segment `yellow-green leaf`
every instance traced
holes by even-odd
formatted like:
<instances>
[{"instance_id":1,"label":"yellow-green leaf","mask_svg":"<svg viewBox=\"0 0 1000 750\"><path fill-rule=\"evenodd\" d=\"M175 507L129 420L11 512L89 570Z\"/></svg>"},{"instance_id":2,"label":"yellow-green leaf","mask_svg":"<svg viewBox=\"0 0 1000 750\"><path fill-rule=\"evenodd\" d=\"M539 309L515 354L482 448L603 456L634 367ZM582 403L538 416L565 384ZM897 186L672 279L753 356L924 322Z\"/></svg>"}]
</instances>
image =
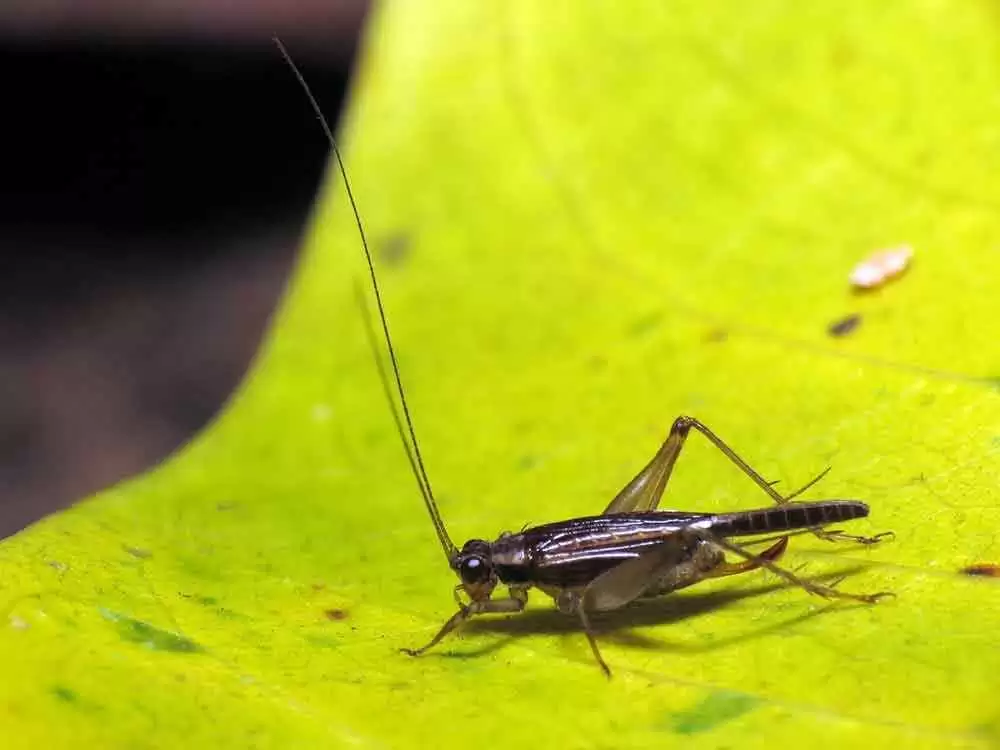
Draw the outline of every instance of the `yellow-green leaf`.
<instances>
[{"instance_id":1,"label":"yellow-green leaf","mask_svg":"<svg viewBox=\"0 0 1000 750\"><path fill-rule=\"evenodd\" d=\"M1000 255L996 231L1000 202L1000 65L995 8L987 3L681 2L633 4L438 1L389 3L374 17L344 138L355 190L380 267L387 307L424 453L446 522L456 541L599 511L656 449L676 414L701 417L767 477L793 489L830 464L834 469L808 496L864 499L873 511L857 532L896 531L896 540L868 549L796 537L785 562L800 572L860 593L889 589L899 597L871 607L825 603L760 572L717 581L598 619L599 639L615 679L604 680L577 625L538 594L521 617L483 618L418 660L398 652L425 643L453 610L453 584L397 442L370 356L351 285L364 269L342 186L332 178L298 274L254 371L221 419L163 467L30 528L0 545L2 711L4 746L551 747L780 747L808 739L810 746L990 747L999 743L1000 581L960 573L969 564L999 562L998 521ZM707 512L766 505L763 494L695 436L679 464L664 505ZM853 263L879 248L906 243L917 249L912 270L874 295L852 296L845 281ZM840 339L826 333L831 322L859 313L861 326Z\"/></svg>"}]
</instances>

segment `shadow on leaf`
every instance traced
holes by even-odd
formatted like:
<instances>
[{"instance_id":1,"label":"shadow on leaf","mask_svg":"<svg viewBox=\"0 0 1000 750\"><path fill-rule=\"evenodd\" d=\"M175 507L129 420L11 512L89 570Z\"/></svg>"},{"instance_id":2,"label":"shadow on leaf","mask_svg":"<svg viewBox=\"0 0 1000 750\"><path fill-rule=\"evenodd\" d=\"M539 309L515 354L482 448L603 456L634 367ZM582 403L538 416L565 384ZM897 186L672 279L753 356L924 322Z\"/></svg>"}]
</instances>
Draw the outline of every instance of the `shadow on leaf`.
<instances>
[{"instance_id":1,"label":"shadow on leaf","mask_svg":"<svg viewBox=\"0 0 1000 750\"><path fill-rule=\"evenodd\" d=\"M828 601L827 605L817 609L810 608L784 620L761 627L753 628L726 638L717 638L697 644L675 643L633 632L632 628L679 624L720 610L737 602L791 587L783 581L754 587L700 592L685 592L681 594L641 600L619 610L590 615L591 625L598 639L642 649L676 651L691 653L709 652L783 630L821 615L870 605L845 601ZM438 652L439 657L463 659L482 656L497 652L509 643L522 637L541 634L582 635L581 625L576 617L563 614L554 609L534 609L502 618L484 617L469 621L462 629L463 634L498 633L508 637L471 650ZM854 565L807 579L815 582L834 581L862 571L867 565Z\"/></svg>"}]
</instances>

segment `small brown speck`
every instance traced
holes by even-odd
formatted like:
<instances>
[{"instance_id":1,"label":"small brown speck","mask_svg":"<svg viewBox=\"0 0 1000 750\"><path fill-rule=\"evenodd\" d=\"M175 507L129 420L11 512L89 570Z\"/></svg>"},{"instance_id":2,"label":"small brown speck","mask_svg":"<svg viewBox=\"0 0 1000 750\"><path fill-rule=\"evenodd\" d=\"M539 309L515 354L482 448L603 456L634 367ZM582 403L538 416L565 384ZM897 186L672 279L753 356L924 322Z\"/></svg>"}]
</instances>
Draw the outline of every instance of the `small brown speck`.
<instances>
[{"instance_id":1,"label":"small brown speck","mask_svg":"<svg viewBox=\"0 0 1000 750\"><path fill-rule=\"evenodd\" d=\"M378 247L379 258L387 265L394 266L400 265L407 260L409 254L411 249L411 242L410 238L406 233L398 232L383 239L380 243Z\"/></svg>"},{"instance_id":2,"label":"small brown speck","mask_svg":"<svg viewBox=\"0 0 1000 750\"><path fill-rule=\"evenodd\" d=\"M834 322L829 325L827 330L829 335L833 337L842 337L847 335L854 331L860 324L862 319L860 315L856 314L852 314Z\"/></svg>"},{"instance_id":3,"label":"small brown speck","mask_svg":"<svg viewBox=\"0 0 1000 750\"><path fill-rule=\"evenodd\" d=\"M1000 565L989 563L977 563L961 569L961 572L966 575L980 577L1000 577Z\"/></svg>"},{"instance_id":4,"label":"small brown speck","mask_svg":"<svg viewBox=\"0 0 1000 750\"><path fill-rule=\"evenodd\" d=\"M347 619L349 615L348 611L340 608L333 608L324 610L324 614L329 620L336 621L341 621Z\"/></svg>"}]
</instances>

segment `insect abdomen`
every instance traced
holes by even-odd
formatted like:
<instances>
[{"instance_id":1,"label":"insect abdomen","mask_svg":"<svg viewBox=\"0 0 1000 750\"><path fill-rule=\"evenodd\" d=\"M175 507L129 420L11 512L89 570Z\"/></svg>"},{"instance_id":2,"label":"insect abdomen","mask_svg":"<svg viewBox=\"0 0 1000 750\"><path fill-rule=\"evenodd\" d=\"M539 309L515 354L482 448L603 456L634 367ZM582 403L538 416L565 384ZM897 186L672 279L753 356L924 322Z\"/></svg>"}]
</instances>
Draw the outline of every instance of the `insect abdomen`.
<instances>
[{"instance_id":1,"label":"insect abdomen","mask_svg":"<svg viewBox=\"0 0 1000 750\"><path fill-rule=\"evenodd\" d=\"M723 536L735 536L777 532L814 527L819 527L865 517L869 514L869 507L860 501L842 500L830 500L807 503L790 503L767 509L714 515L710 527L713 532Z\"/></svg>"}]
</instances>

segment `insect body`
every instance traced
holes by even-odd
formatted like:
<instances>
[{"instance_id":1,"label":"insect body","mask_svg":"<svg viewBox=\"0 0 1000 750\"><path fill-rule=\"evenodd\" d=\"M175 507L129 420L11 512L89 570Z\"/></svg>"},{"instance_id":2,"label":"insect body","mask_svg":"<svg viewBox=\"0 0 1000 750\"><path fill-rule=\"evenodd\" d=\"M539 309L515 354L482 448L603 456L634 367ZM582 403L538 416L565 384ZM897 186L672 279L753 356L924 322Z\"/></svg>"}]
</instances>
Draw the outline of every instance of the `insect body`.
<instances>
[{"instance_id":1,"label":"insect body","mask_svg":"<svg viewBox=\"0 0 1000 750\"><path fill-rule=\"evenodd\" d=\"M888 534L867 537L850 535L826 527L869 515L868 505L855 500L829 500L793 503L791 499L820 479L822 474L797 492L784 498L701 422L690 417L679 417L656 455L611 502L602 515L574 519L529 528L517 534L505 534L493 542L472 539L459 550L448 550L449 564L462 581L459 587L469 599L424 648L406 651L412 655L422 654L468 618L482 613L519 612L526 606L528 590L534 586L552 597L559 611L578 616L596 659L606 674L611 674L598 649L588 614L618 609L638 599L666 594L706 579L727 576L763 568L815 595L873 603L889 593L851 594L803 578L777 565L792 533L811 532L824 539L874 544ZM715 514L656 509L689 430L701 432L776 502L774 508ZM732 538L767 535L771 535L772 545L757 555ZM491 598L498 583L508 586L508 598ZM726 552L738 559L729 561Z\"/></svg>"},{"instance_id":2,"label":"insect body","mask_svg":"<svg viewBox=\"0 0 1000 750\"><path fill-rule=\"evenodd\" d=\"M678 417L656 455L613 499L602 514L531 527L515 534L507 533L492 542L474 538L458 549L451 539L438 510L411 418L369 248L337 143L311 92L282 45L276 43L303 87L324 130L344 180L361 239L389 361L390 376L379 357L377 338L369 323L368 330L380 376L409 464L448 562L460 581L454 592L460 608L423 648L402 650L414 657L430 649L469 618L483 614L520 612L525 608L529 589L536 588L552 597L559 611L578 617L599 665L608 676L611 672L601 655L588 617L593 613L618 609L640 598L663 595L708 579L764 568L803 590L820 596L873 603L889 593L851 594L805 579L777 565L791 535L810 532L826 540L874 544L886 535L854 536L826 527L869 515L868 505L856 500L793 502L794 498L821 478L825 472L797 491L784 497L705 425L692 417ZM692 429L702 434L769 496L776 505L764 509L715 514L657 509L684 442ZM764 551L755 554L747 547L759 542L772 542ZM747 543L732 540L764 535L771 538ZM494 596L499 585L507 587L507 597Z\"/></svg>"}]
</instances>

